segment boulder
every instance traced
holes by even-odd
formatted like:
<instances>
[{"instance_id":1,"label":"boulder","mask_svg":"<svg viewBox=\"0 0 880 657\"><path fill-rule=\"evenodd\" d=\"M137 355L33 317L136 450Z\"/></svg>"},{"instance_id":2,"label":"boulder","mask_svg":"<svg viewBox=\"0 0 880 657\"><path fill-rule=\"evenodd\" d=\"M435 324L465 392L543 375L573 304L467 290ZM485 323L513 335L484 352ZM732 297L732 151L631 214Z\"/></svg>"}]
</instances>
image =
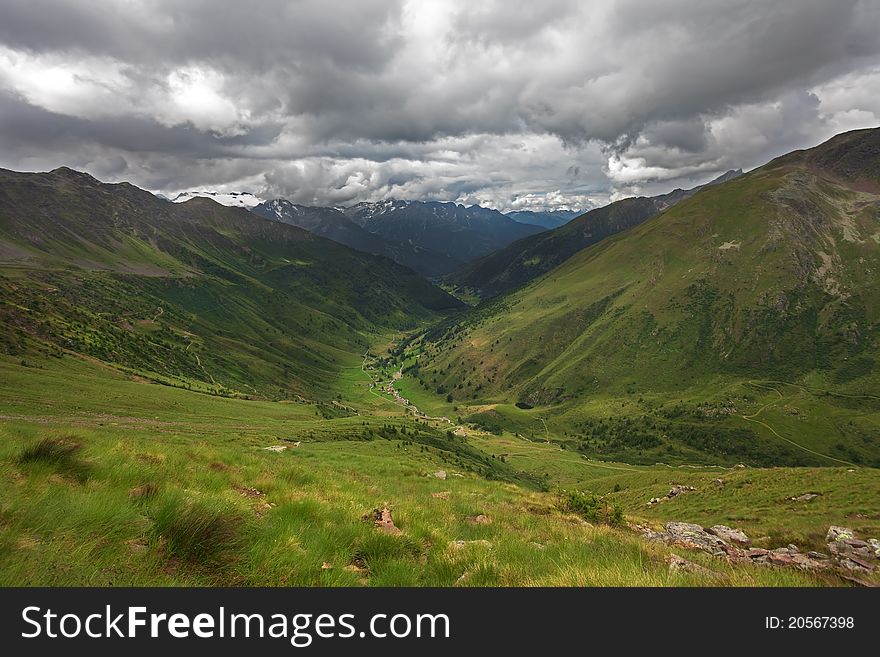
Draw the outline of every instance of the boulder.
<instances>
[{"instance_id":1,"label":"boulder","mask_svg":"<svg viewBox=\"0 0 880 657\"><path fill-rule=\"evenodd\" d=\"M800 495L787 498L791 501L802 502L806 502L811 500L820 496L819 494L815 493L807 493Z\"/></svg>"},{"instance_id":2,"label":"boulder","mask_svg":"<svg viewBox=\"0 0 880 657\"><path fill-rule=\"evenodd\" d=\"M841 540L854 538L854 533L852 529L838 526L830 526L826 535L826 543L830 543Z\"/></svg>"},{"instance_id":3,"label":"boulder","mask_svg":"<svg viewBox=\"0 0 880 657\"><path fill-rule=\"evenodd\" d=\"M671 499L685 492L691 492L696 490L693 486L681 485L675 485L666 495L667 498Z\"/></svg>"},{"instance_id":4,"label":"boulder","mask_svg":"<svg viewBox=\"0 0 880 657\"><path fill-rule=\"evenodd\" d=\"M709 533L699 525L681 522L667 522L664 527L668 542L686 547L698 549L714 554L724 554L725 541Z\"/></svg>"},{"instance_id":5,"label":"boulder","mask_svg":"<svg viewBox=\"0 0 880 657\"><path fill-rule=\"evenodd\" d=\"M749 538L744 532L722 525L715 525L709 529L709 532L727 542L742 545L749 545L751 542Z\"/></svg>"}]
</instances>

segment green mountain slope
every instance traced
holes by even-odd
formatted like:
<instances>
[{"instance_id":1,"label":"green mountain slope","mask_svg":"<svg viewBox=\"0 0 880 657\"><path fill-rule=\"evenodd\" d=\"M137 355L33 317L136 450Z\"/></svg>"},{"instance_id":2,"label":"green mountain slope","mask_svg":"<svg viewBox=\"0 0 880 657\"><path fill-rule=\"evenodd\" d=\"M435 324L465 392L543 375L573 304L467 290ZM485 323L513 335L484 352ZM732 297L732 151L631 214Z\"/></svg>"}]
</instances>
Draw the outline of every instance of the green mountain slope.
<instances>
[{"instance_id":1,"label":"green mountain slope","mask_svg":"<svg viewBox=\"0 0 880 657\"><path fill-rule=\"evenodd\" d=\"M451 297L390 260L361 253L291 226L259 220L242 208L228 208L203 198L172 205L128 184L109 185L67 168L42 175L0 171L0 321L3 327L0 351L25 357L31 351L73 350L167 383L226 393L233 391L272 397L329 397L342 368L353 366L372 340L372 334L412 328L459 304Z\"/></svg>"},{"instance_id":2,"label":"green mountain slope","mask_svg":"<svg viewBox=\"0 0 880 657\"><path fill-rule=\"evenodd\" d=\"M579 251L608 237L639 224L697 192L702 186L688 190L678 189L660 196L627 198L587 212L555 229L519 240L488 255L467 264L447 277L451 284L474 291L483 298L492 297L518 287L558 266ZM721 183L741 175L742 170L728 172L703 187Z\"/></svg>"},{"instance_id":3,"label":"green mountain slope","mask_svg":"<svg viewBox=\"0 0 880 657\"><path fill-rule=\"evenodd\" d=\"M823 418L801 416L802 422L782 434L771 424L730 423L745 432L731 443L752 441L755 433L800 444L800 437L814 431L823 456L833 448L847 462L857 459L880 463L880 446L877 442L880 339L880 198L879 194L880 129L847 132L814 149L792 154L724 184L706 188L649 221L581 251L526 287L478 308L463 319L427 334L420 366L421 378L428 376L463 399L577 407L600 395L640 397L657 393L680 399L729 393L728 383L764 379L766 395L779 387L766 381L797 383L842 406L838 426L816 429ZM782 460L794 459L798 446L786 445ZM749 394L739 387L740 406L749 404ZM623 433L634 437L641 429L623 427ZM807 462L820 458L801 449ZM828 445L836 435L841 444Z\"/></svg>"}]
</instances>

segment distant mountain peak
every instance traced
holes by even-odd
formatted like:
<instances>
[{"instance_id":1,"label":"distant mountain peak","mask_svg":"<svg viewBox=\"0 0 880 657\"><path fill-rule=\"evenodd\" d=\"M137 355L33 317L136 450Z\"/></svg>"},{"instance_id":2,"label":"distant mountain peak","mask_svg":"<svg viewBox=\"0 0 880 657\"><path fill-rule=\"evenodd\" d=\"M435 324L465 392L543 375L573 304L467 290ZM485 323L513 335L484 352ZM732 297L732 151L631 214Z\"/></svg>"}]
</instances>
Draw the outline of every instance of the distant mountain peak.
<instances>
[{"instance_id":1,"label":"distant mountain peak","mask_svg":"<svg viewBox=\"0 0 880 657\"><path fill-rule=\"evenodd\" d=\"M186 202L194 198L208 198L222 205L232 207L241 207L250 209L262 203L262 199L249 192L220 192L205 190L182 192L172 199L174 203L181 203Z\"/></svg>"}]
</instances>

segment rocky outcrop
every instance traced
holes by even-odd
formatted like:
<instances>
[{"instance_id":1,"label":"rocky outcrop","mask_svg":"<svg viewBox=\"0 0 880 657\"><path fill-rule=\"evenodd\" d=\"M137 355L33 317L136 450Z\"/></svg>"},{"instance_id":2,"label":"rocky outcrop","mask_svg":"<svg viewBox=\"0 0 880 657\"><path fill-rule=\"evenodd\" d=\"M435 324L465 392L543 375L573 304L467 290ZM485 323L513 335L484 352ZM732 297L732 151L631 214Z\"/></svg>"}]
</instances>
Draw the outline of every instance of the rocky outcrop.
<instances>
[{"instance_id":1,"label":"rocky outcrop","mask_svg":"<svg viewBox=\"0 0 880 657\"><path fill-rule=\"evenodd\" d=\"M828 549L831 554L843 568L852 572L861 573L872 573L877 567L879 541L875 539L862 540L857 538L851 529L837 526L830 526L826 538Z\"/></svg>"},{"instance_id":2,"label":"rocky outcrop","mask_svg":"<svg viewBox=\"0 0 880 657\"><path fill-rule=\"evenodd\" d=\"M751 541L744 532L722 525L716 525L707 529L697 524L681 522L667 522L662 531L656 531L648 527L638 525L632 526L649 540L660 541L669 545L702 551L732 562L762 564L797 568L808 571L834 570L845 573L872 574L880 564L880 539L863 540L856 538L852 529L835 526L830 527L826 536L827 553L812 551L803 554L796 545L768 549L749 547ZM689 563L682 559L681 562L670 562L670 570L687 570L685 564Z\"/></svg>"},{"instance_id":3,"label":"rocky outcrop","mask_svg":"<svg viewBox=\"0 0 880 657\"><path fill-rule=\"evenodd\" d=\"M681 485L674 485L666 495L662 498L652 498L648 503L649 507L657 504L666 499L671 499L685 492L692 492L696 490L693 486Z\"/></svg>"}]
</instances>

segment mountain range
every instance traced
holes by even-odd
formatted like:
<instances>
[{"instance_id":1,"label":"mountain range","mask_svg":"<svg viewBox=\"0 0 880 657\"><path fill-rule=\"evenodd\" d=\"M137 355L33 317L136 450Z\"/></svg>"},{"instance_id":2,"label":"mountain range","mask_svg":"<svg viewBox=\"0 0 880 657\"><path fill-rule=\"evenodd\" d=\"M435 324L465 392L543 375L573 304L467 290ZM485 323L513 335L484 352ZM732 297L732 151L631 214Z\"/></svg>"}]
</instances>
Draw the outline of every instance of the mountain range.
<instances>
[{"instance_id":1,"label":"mountain range","mask_svg":"<svg viewBox=\"0 0 880 657\"><path fill-rule=\"evenodd\" d=\"M472 290L482 297L491 297L519 286L559 265L580 250L605 238L637 225L696 193L703 187L723 183L743 174L741 170L731 170L705 185L688 190L678 189L660 196L627 198L587 212L555 229L522 239L481 258L473 260L449 276L449 281L458 286Z\"/></svg>"},{"instance_id":2,"label":"mountain range","mask_svg":"<svg viewBox=\"0 0 880 657\"><path fill-rule=\"evenodd\" d=\"M422 243L462 241L461 253L476 254L515 220L473 208L394 201L341 210L270 201L249 209L222 205L209 195L173 204L127 183L108 184L65 167L43 174L0 170L0 425L2 444L4 555L0 577L14 585L478 586L483 585L811 585L878 584L880 573L871 543L838 535L877 537L880 452L880 129L850 132L702 188L619 202L500 249L515 276L490 278L471 307L416 272ZM698 567L678 554L694 535L706 546ZM409 238L395 240L391 227L413 217ZM718 542L720 534L752 541L749 549ZM414 258L412 269L390 259Z\"/></svg>"},{"instance_id":3,"label":"mountain range","mask_svg":"<svg viewBox=\"0 0 880 657\"><path fill-rule=\"evenodd\" d=\"M543 232L543 227L518 222L496 210L447 202L388 200L376 203L360 203L343 210L344 214L355 223L363 228L388 240L401 241L427 248L460 265L479 256L485 255L521 238Z\"/></svg>"},{"instance_id":4,"label":"mountain range","mask_svg":"<svg viewBox=\"0 0 880 657\"><path fill-rule=\"evenodd\" d=\"M353 221L340 209L299 205L283 199L276 199L262 203L251 209L253 213L264 218L293 225L363 252L384 256L415 271L424 276L438 276L449 272L461 264L459 261L438 253L412 241L394 240L369 231Z\"/></svg>"}]
</instances>

